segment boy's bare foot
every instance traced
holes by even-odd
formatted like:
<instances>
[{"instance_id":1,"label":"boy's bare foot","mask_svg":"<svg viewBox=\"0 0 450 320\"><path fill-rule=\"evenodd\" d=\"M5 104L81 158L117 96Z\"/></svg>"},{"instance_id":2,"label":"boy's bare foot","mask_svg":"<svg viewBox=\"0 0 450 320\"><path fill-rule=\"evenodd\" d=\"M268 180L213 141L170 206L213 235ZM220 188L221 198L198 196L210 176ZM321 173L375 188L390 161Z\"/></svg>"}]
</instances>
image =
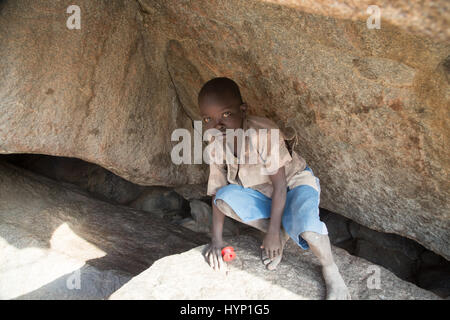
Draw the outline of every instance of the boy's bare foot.
<instances>
[{"instance_id":1,"label":"boy's bare foot","mask_svg":"<svg viewBox=\"0 0 450 320\"><path fill-rule=\"evenodd\" d=\"M284 246L289 238L289 235L284 231L280 231L280 238L282 243L282 247L281 254L272 259L268 258L270 257L262 258L263 265L264 264L268 270L275 270L281 261L282 259ZM265 250L262 250L261 255L263 255L264 251Z\"/></svg>"},{"instance_id":2,"label":"boy's bare foot","mask_svg":"<svg viewBox=\"0 0 450 320\"><path fill-rule=\"evenodd\" d=\"M267 258L263 259L263 263L269 271L270 270L275 270L278 265L281 261L282 257L282 253L281 255L277 256L272 260L269 258Z\"/></svg>"},{"instance_id":3,"label":"boy's bare foot","mask_svg":"<svg viewBox=\"0 0 450 320\"><path fill-rule=\"evenodd\" d=\"M339 272L337 265L334 263L327 266L323 266L322 269L323 276L325 281L327 290L327 294L326 299L329 300L352 300L348 289L342 277Z\"/></svg>"}]
</instances>

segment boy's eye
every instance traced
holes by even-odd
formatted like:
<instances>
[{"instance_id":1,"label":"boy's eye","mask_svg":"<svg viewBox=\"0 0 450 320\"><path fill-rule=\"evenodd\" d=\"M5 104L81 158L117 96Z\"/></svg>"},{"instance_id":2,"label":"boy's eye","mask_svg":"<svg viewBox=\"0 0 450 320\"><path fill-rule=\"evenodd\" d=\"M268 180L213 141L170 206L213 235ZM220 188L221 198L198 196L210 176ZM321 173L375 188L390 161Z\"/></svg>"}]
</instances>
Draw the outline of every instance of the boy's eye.
<instances>
[{"instance_id":1,"label":"boy's eye","mask_svg":"<svg viewBox=\"0 0 450 320\"><path fill-rule=\"evenodd\" d=\"M204 122L207 123L210 121L210 117L207 117L203 118Z\"/></svg>"},{"instance_id":2,"label":"boy's eye","mask_svg":"<svg viewBox=\"0 0 450 320\"><path fill-rule=\"evenodd\" d=\"M224 113L223 114L224 119L225 118L230 116L231 114L232 113L228 111Z\"/></svg>"}]
</instances>

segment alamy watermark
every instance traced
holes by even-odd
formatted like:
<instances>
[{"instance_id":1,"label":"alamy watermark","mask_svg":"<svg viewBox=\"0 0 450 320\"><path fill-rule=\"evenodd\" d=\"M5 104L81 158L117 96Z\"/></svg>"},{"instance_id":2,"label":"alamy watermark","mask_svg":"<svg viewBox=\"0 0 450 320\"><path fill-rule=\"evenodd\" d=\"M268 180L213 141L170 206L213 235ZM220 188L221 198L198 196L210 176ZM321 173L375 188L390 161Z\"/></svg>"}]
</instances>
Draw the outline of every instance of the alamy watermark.
<instances>
[{"instance_id":1,"label":"alamy watermark","mask_svg":"<svg viewBox=\"0 0 450 320\"><path fill-rule=\"evenodd\" d=\"M81 10L79 6L77 5L71 5L67 8L66 12L68 13L72 13L73 14L67 18L66 24L67 28L72 30L73 29L81 29Z\"/></svg>"},{"instance_id":2,"label":"alamy watermark","mask_svg":"<svg viewBox=\"0 0 450 320\"><path fill-rule=\"evenodd\" d=\"M78 269L72 274L68 277L66 281L66 285L67 289L72 290L76 289L79 290L81 289L81 271Z\"/></svg>"},{"instance_id":3,"label":"alamy watermark","mask_svg":"<svg viewBox=\"0 0 450 320\"><path fill-rule=\"evenodd\" d=\"M367 268L366 272L370 274L366 281L367 287L369 289L381 289L381 279L380 274L381 276L381 270L379 266L375 265L371 265Z\"/></svg>"},{"instance_id":4,"label":"alamy watermark","mask_svg":"<svg viewBox=\"0 0 450 320\"><path fill-rule=\"evenodd\" d=\"M367 28L370 29L380 29L381 27L381 9L376 5L371 5L367 8L366 13L370 15L366 21Z\"/></svg>"},{"instance_id":5,"label":"alamy watermark","mask_svg":"<svg viewBox=\"0 0 450 320\"><path fill-rule=\"evenodd\" d=\"M257 129L250 128L245 131L241 128L237 129L227 129L223 131L214 128L208 129L202 134L202 121L194 121L194 145L192 157L192 137L189 130L182 128L175 129L172 133L171 137L171 141L181 141L171 149L171 159L174 164L197 164L206 163L223 164L224 162L228 164L263 164L260 169L260 173L264 175L271 175L279 166L280 154L279 150L280 144L280 134L279 129ZM203 150L203 141L213 141ZM248 137L248 152L246 152L246 137ZM236 139L237 157L234 156L235 144Z\"/></svg>"}]
</instances>

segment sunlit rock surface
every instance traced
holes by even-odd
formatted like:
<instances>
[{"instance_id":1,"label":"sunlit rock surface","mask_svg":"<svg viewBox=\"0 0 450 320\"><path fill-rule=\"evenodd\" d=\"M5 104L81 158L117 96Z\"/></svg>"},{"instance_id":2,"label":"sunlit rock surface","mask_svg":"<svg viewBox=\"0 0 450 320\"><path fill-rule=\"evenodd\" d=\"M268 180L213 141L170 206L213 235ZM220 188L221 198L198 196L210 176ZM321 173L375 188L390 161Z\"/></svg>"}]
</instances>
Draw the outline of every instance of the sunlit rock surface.
<instances>
[{"instance_id":1,"label":"sunlit rock surface","mask_svg":"<svg viewBox=\"0 0 450 320\"><path fill-rule=\"evenodd\" d=\"M203 246L197 247L184 253L166 257L155 262L151 267L134 278L114 293L109 299L324 299L326 292L319 262L310 251L303 251L290 240L284 253L284 257L276 271L268 271L262 263L258 254L260 242L250 236L239 236L230 242L237 254L237 258L231 262L227 273L221 273L213 271L206 262L202 254ZM440 299L439 297L410 283L398 278L385 268L374 265L363 259L350 255L342 249L332 247L334 258L349 289L353 299ZM374 280L375 272L379 276L378 280Z\"/></svg>"},{"instance_id":2,"label":"sunlit rock surface","mask_svg":"<svg viewBox=\"0 0 450 320\"><path fill-rule=\"evenodd\" d=\"M0 299L105 299L134 276L147 269L155 261L168 255L184 252L201 244L206 244L210 238L169 223L152 213L138 210L97 200L77 187L68 185L64 186L49 179L0 161Z\"/></svg>"},{"instance_id":3,"label":"sunlit rock surface","mask_svg":"<svg viewBox=\"0 0 450 320\"><path fill-rule=\"evenodd\" d=\"M219 2L215 1L115 0L100 2L78 0L82 17L81 31L66 28L66 1L37 2L28 0L6 0L0 6L0 153L28 152L77 157L100 165L128 180L143 185L178 185L206 183L208 169L204 164L176 166L170 160L171 134L175 128L187 128L192 132L192 120L199 120L196 97L201 85L214 76L228 76L238 83L252 113L271 118L283 128L289 126L296 130L300 140L297 149L320 179L322 189L321 206L371 228L409 237L450 260L449 150L448 108L450 99L449 1L376 1L381 10L381 29L369 29L366 24L369 1L303 1L259 0Z\"/></svg>"}]
</instances>

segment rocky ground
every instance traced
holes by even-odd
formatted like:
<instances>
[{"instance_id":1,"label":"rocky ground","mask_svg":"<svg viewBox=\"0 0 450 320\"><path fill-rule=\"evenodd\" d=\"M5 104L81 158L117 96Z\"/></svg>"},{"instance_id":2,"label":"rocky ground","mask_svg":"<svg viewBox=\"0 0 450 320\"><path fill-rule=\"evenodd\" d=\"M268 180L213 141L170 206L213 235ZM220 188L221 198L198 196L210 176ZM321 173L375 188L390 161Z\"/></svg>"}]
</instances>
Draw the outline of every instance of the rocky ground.
<instances>
[{"instance_id":1,"label":"rocky ground","mask_svg":"<svg viewBox=\"0 0 450 320\"><path fill-rule=\"evenodd\" d=\"M170 190L151 187L130 203L139 209L96 198L89 192L71 183L59 182L5 162L0 162L0 244L1 248L0 283L0 298L5 299L209 299L217 298L248 299L322 299L326 293L318 262L309 251L302 251L289 240L284 258L277 272L268 271L261 264L257 248L261 240L261 232L229 221L226 225L226 239L236 250L238 257L230 266L228 275L213 272L200 254L209 239L207 235L210 222L210 206L204 201L195 198L195 188L188 191L181 186L178 191L191 199L190 206L191 217L183 217L181 213L186 201L180 194ZM351 255L344 250L333 246L334 256L354 299L440 299L437 295L399 278L387 269L361 258ZM379 272L379 287L374 279L375 272ZM339 238L332 235L333 242Z\"/></svg>"},{"instance_id":2,"label":"rocky ground","mask_svg":"<svg viewBox=\"0 0 450 320\"><path fill-rule=\"evenodd\" d=\"M262 264L258 253L260 241L250 236L241 236L231 239L228 244L234 247L238 257L231 262L228 272L224 273L215 272L206 263L202 253L204 246L199 246L184 253L166 257L157 261L149 268L137 276L111 295L110 299L270 299L325 299L325 288L319 263L310 251L301 251L291 240L285 250L283 260L276 271L268 271ZM392 299L440 299L435 294L419 288L411 283L401 280L385 268L377 266L363 259L351 255L342 249L333 247L333 254L344 279L348 286L353 299L375 299L379 300ZM379 271L380 279L379 286L370 278Z\"/></svg>"},{"instance_id":3,"label":"rocky ground","mask_svg":"<svg viewBox=\"0 0 450 320\"><path fill-rule=\"evenodd\" d=\"M171 254L180 253L207 242L208 238L201 234L173 224L148 212L106 202L94 198L85 191L71 184L61 184L47 178L5 163L0 163L0 299L105 299L130 279L145 270L157 260ZM77 290L77 283L82 285Z\"/></svg>"}]
</instances>

